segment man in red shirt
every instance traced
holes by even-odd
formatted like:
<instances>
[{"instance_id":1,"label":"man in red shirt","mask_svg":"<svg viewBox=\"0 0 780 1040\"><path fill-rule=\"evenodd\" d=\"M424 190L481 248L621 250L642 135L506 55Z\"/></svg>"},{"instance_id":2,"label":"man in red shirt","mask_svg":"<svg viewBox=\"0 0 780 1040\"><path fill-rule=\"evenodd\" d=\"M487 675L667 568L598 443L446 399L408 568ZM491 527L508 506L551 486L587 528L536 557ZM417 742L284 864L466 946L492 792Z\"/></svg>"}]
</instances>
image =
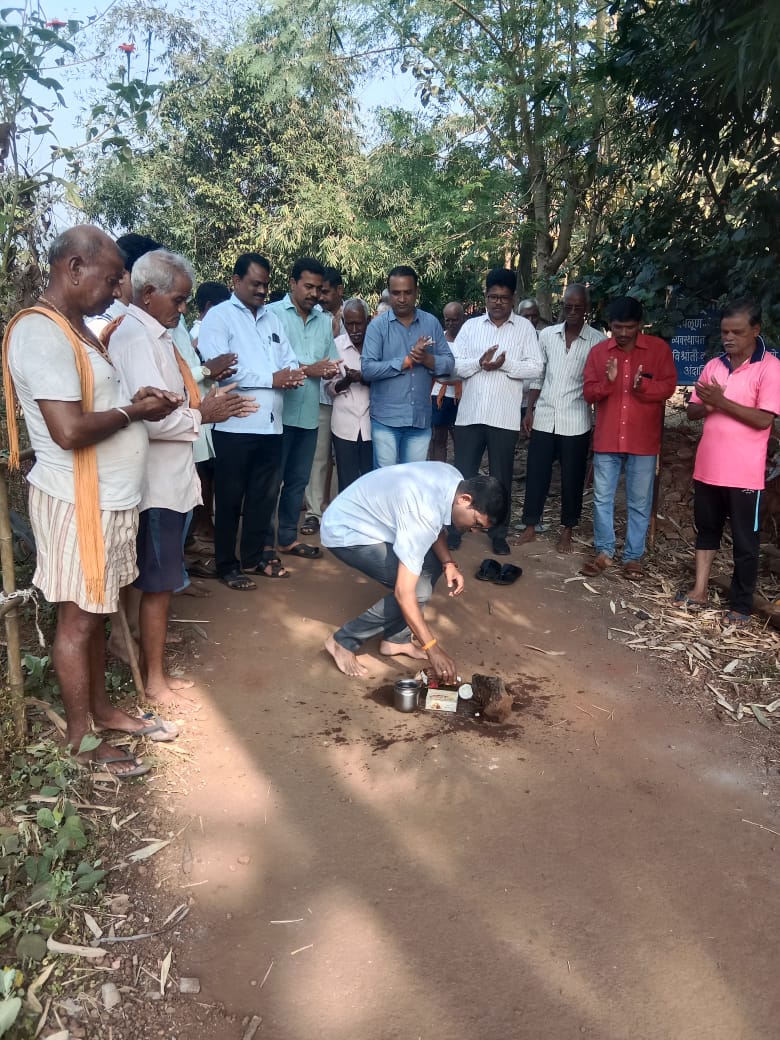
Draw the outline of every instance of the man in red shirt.
<instances>
[{"instance_id":1,"label":"man in red shirt","mask_svg":"<svg viewBox=\"0 0 780 1040\"><path fill-rule=\"evenodd\" d=\"M693 607L706 606L708 580L727 516L731 523L734 565L726 623L742 627L749 623L759 564L759 503L765 480L767 446L775 417L780 411L780 361L768 352L760 335L761 308L751 299L741 297L724 309L721 318L721 334L724 353L705 364L688 406L688 419L705 419L694 468L694 514L697 533L695 549L696 577L692 590L680 593L675 602Z\"/></svg>"},{"instance_id":2,"label":"man in red shirt","mask_svg":"<svg viewBox=\"0 0 780 1040\"><path fill-rule=\"evenodd\" d=\"M608 312L611 337L594 346L589 354L584 373L584 396L586 401L597 404L594 434L594 534L595 557L583 566L582 573L594 577L612 565L615 550L614 501L621 472L625 466L625 491L627 507L627 528L623 554L623 576L637 582L643 577L642 559L651 512L654 481L664 419L664 403L676 390L677 376L671 348L663 339L641 334L642 304L631 296L612 300Z\"/></svg>"}]
</instances>

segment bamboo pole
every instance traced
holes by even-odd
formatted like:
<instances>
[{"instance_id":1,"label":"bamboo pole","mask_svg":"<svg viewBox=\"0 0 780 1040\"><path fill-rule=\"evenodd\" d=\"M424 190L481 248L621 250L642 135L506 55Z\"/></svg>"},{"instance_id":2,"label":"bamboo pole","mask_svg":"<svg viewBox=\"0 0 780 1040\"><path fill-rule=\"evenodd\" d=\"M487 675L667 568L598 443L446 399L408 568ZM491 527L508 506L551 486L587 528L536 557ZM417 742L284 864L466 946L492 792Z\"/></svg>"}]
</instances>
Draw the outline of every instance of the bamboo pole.
<instances>
[{"instance_id":1,"label":"bamboo pole","mask_svg":"<svg viewBox=\"0 0 780 1040\"><path fill-rule=\"evenodd\" d=\"M24 697L24 679L22 667L18 608L18 604L13 604L4 617L8 660L8 690L15 742L19 745L23 744L26 734L26 727ZM0 563L2 570L3 593L7 595L16 591L14 556L7 476L4 472L0 477Z\"/></svg>"}]
</instances>

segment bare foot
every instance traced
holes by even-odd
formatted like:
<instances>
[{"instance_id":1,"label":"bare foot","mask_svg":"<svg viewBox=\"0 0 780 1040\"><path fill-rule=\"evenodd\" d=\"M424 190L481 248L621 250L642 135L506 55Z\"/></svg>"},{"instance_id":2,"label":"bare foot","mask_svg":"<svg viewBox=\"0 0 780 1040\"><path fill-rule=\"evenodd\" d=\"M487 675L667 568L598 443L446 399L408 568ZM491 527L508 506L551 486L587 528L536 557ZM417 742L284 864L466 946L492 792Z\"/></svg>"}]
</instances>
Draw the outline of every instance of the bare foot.
<instances>
[{"instance_id":1,"label":"bare foot","mask_svg":"<svg viewBox=\"0 0 780 1040\"><path fill-rule=\"evenodd\" d=\"M192 708L199 705L193 698L185 696L182 691L193 687L193 682L186 680L176 680L166 677L163 683L150 684L147 679L143 701L153 706L176 704L181 709L182 705L188 705ZM174 683L182 682L184 685L174 687Z\"/></svg>"},{"instance_id":2,"label":"bare foot","mask_svg":"<svg viewBox=\"0 0 780 1040\"><path fill-rule=\"evenodd\" d=\"M358 660L355 654L341 646L334 640L333 636L329 636L325 642L324 647L334 660L339 670L344 674L353 677L358 677L368 675L368 671Z\"/></svg>"},{"instance_id":3,"label":"bare foot","mask_svg":"<svg viewBox=\"0 0 780 1040\"><path fill-rule=\"evenodd\" d=\"M405 656L416 659L423 660L428 660L428 655L417 646L411 642L401 644L390 642L385 640L380 643L380 653L385 656Z\"/></svg>"},{"instance_id":4,"label":"bare foot","mask_svg":"<svg viewBox=\"0 0 780 1040\"><path fill-rule=\"evenodd\" d=\"M557 551L563 553L573 553L572 534L572 528L563 527L561 531L559 538L556 544Z\"/></svg>"},{"instance_id":5,"label":"bare foot","mask_svg":"<svg viewBox=\"0 0 780 1040\"><path fill-rule=\"evenodd\" d=\"M518 536L516 544L521 545L534 541L536 538L536 531L534 525L528 525L522 533Z\"/></svg>"},{"instance_id":6,"label":"bare foot","mask_svg":"<svg viewBox=\"0 0 780 1040\"><path fill-rule=\"evenodd\" d=\"M195 684L192 680L175 677L167 676L167 684L170 690L177 692L184 690L193 688Z\"/></svg>"},{"instance_id":7,"label":"bare foot","mask_svg":"<svg viewBox=\"0 0 780 1040\"><path fill-rule=\"evenodd\" d=\"M110 706L104 714L99 716L96 714L92 716L95 729L100 730L113 730L131 735L149 726L149 721L139 717L134 717L119 709Z\"/></svg>"}]
</instances>

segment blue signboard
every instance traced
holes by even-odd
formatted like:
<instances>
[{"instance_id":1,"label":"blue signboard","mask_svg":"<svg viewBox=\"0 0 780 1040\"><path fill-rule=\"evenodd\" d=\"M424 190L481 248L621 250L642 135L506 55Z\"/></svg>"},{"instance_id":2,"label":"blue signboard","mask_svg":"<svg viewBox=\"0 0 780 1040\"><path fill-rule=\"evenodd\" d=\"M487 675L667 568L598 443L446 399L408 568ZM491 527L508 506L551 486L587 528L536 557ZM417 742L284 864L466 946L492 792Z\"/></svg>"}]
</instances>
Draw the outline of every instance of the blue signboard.
<instances>
[{"instance_id":1,"label":"blue signboard","mask_svg":"<svg viewBox=\"0 0 780 1040\"><path fill-rule=\"evenodd\" d=\"M670 344L677 371L678 385L691 385L695 384L707 360L708 336L710 321L705 315L700 317L685 319L675 332Z\"/></svg>"}]
</instances>

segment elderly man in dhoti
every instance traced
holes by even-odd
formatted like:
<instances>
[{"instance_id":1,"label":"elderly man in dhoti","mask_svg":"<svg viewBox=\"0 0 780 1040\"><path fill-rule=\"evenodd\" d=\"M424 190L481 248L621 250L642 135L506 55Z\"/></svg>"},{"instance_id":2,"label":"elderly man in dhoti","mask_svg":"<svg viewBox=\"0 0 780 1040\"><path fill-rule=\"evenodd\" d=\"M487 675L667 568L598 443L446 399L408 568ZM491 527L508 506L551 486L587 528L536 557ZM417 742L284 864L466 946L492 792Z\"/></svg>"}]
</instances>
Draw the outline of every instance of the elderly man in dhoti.
<instances>
[{"instance_id":1,"label":"elderly man in dhoti","mask_svg":"<svg viewBox=\"0 0 780 1040\"><path fill-rule=\"evenodd\" d=\"M51 246L49 287L37 306L18 313L8 326L2 349L11 464L19 464L14 389L21 404L36 461L29 475L31 521L37 548L37 567L32 581L59 610L52 655L66 716L66 740L74 756L99 763L120 780L143 774L150 769L134 756L104 742L95 748L89 746L90 717L96 728L171 740L176 728L157 718L134 717L112 706L105 689L105 615L117 610L119 590L137 576L135 552L138 509L145 473L148 436L143 422L157 423L181 405L179 397L147 385L128 396L104 348L85 323L86 317L102 313L118 296L125 263L113 241L97 228L82 225L60 235Z\"/></svg>"}]
</instances>

